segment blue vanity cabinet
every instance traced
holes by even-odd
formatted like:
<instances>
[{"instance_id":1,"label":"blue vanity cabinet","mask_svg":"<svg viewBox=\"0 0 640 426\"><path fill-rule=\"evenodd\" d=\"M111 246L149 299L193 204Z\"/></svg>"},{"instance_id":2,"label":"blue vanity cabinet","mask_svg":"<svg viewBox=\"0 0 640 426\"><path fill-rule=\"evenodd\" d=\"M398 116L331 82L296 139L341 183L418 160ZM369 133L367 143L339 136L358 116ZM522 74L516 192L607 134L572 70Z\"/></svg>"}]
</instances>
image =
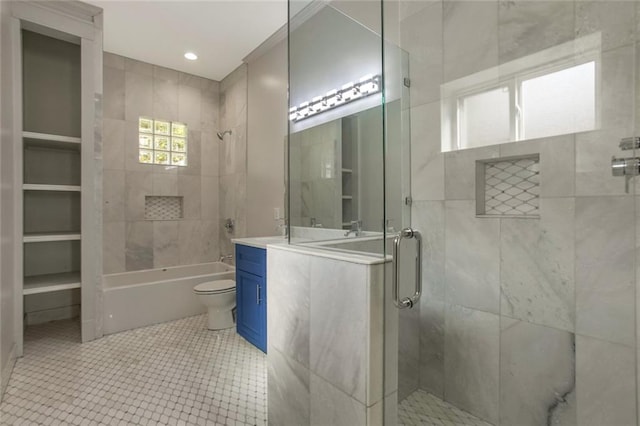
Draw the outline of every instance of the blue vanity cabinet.
<instances>
[{"instance_id":1,"label":"blue vanity cabinet","mask_svg":"<svg viewBox=\"0 0 640 426\"><path fill-rule=\"evenodd\" d=\"M237 314L236 318L237 332L255 346L266 353L267 331L266 305L267 301L266 280L266 250L259 248L244 245L236 244L236 298Z\"/></svg>"}]
</instances>

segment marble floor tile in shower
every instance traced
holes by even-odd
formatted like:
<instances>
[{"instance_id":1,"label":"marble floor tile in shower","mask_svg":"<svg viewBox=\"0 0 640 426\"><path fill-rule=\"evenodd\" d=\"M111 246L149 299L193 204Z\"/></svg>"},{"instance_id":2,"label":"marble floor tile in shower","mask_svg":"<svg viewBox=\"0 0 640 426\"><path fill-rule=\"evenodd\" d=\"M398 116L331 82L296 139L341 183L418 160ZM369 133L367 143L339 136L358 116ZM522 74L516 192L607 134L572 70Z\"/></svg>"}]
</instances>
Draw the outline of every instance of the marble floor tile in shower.
<instances>
[{"instance_id":1,"label":"marble floor tile in shower","mask_svg":"<svg viewBox=\"0 0 640 426\"><path fill-rule=\"evenodd\" d=\"M206 316L202 315L112 335L89 343L80 344L80 327L77 321L59 321L27 328L25 335L25 356L17 361L0 409L0 425L36 424L51 425L263 425L267 425L266 386L266 356L241 338L234 330L210 331L206 329Z\"/></svg>"},{"instance_id":2,"label":"marble floor tile in shower","mask_svg":"<svg viewBox=\"0 0 640 426\"><path fill-rule=\"evenodd\" d=\"M410 395L401 402L398 407L398 423L402 426L491 426L490 424L448 403L433 395L421 390L417 390Z\"/></svg>"}]
</instances>

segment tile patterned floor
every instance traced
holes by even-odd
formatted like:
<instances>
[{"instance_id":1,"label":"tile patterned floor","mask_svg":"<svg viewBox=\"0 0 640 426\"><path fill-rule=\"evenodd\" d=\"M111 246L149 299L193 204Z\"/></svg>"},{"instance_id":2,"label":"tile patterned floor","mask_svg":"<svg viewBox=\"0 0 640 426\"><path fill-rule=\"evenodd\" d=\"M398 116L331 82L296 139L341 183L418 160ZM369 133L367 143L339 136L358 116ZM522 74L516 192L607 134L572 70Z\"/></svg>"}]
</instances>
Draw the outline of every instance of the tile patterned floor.
<instances>
[{"instance_id":1,"label":"tile patterned floor","mask_svg":"<svg viewBox=\"0 0 640 426\"><path fill-rule=\"evenodd\" d=\"M491 425L464 411L422 390L417 390L401 402L398 407L399 415L399 424L406 426L491 426Z\"/></svg>"},{"instance_id":2,"label":"tile patterned floor","mask_svg":"<svg viewBox=\"0 0 640 426\"><path fill-rule=\"evenodd\" d=\"M267 425L266 379L266 356L231 330L215 332L206 329L206 316L202 315L121 333L81 345L79 324L74 321L59 321L28 328L25 334L25 356L17 361L4 400L0 406L0 425L158 425Z\"/></svg>"}]
</instances>

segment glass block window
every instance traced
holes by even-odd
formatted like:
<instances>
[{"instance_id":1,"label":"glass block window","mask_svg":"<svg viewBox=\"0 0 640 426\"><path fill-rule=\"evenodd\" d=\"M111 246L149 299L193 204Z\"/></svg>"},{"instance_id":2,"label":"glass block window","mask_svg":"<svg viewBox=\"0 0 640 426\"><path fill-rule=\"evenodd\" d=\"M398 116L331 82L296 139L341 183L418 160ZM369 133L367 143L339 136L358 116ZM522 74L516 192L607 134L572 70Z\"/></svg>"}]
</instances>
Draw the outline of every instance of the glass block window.
<instances>
[{"instance_id":1,"label":"glass block window","mask_svg":"<svg viewBox=\"0 0 640 426\"><path fill-rule=\"evenodd\" d=\"M187 166L187 136L188 132L186 124L182 123L159 120L143 117L139 117L139 162L146 164L155 164L173 166Z\"/></svg>"}]
</instances>

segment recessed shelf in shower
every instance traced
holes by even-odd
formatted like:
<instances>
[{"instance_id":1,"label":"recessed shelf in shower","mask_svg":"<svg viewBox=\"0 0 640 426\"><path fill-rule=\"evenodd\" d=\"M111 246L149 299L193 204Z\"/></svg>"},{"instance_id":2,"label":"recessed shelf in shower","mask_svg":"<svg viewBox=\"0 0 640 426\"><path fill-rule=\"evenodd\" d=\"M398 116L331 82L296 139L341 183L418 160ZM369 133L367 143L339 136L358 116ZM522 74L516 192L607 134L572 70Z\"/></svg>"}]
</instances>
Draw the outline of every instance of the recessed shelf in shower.
<instances>
[{"instance_id":1,"label":"recessed shelf in shower","mask_svg":"<svg viewBox=\"0 0 640 426\"><path fill-rule=\"evenodd\" d=\"M145 220L177 220L183 218L183 196L145 196Z\"/></svg>"},{"instance_id":2,"label":"recessed shelf in shower","mask_svg":"<svg viewBox=\"0 0 640 426\"><path fill-rule=\"evenodd\" d=\"M528 155L476 161L476 216L532 218L539 218L539 198L540 190L539 167L539 154Z\"/></svg>"}]
</instances>

